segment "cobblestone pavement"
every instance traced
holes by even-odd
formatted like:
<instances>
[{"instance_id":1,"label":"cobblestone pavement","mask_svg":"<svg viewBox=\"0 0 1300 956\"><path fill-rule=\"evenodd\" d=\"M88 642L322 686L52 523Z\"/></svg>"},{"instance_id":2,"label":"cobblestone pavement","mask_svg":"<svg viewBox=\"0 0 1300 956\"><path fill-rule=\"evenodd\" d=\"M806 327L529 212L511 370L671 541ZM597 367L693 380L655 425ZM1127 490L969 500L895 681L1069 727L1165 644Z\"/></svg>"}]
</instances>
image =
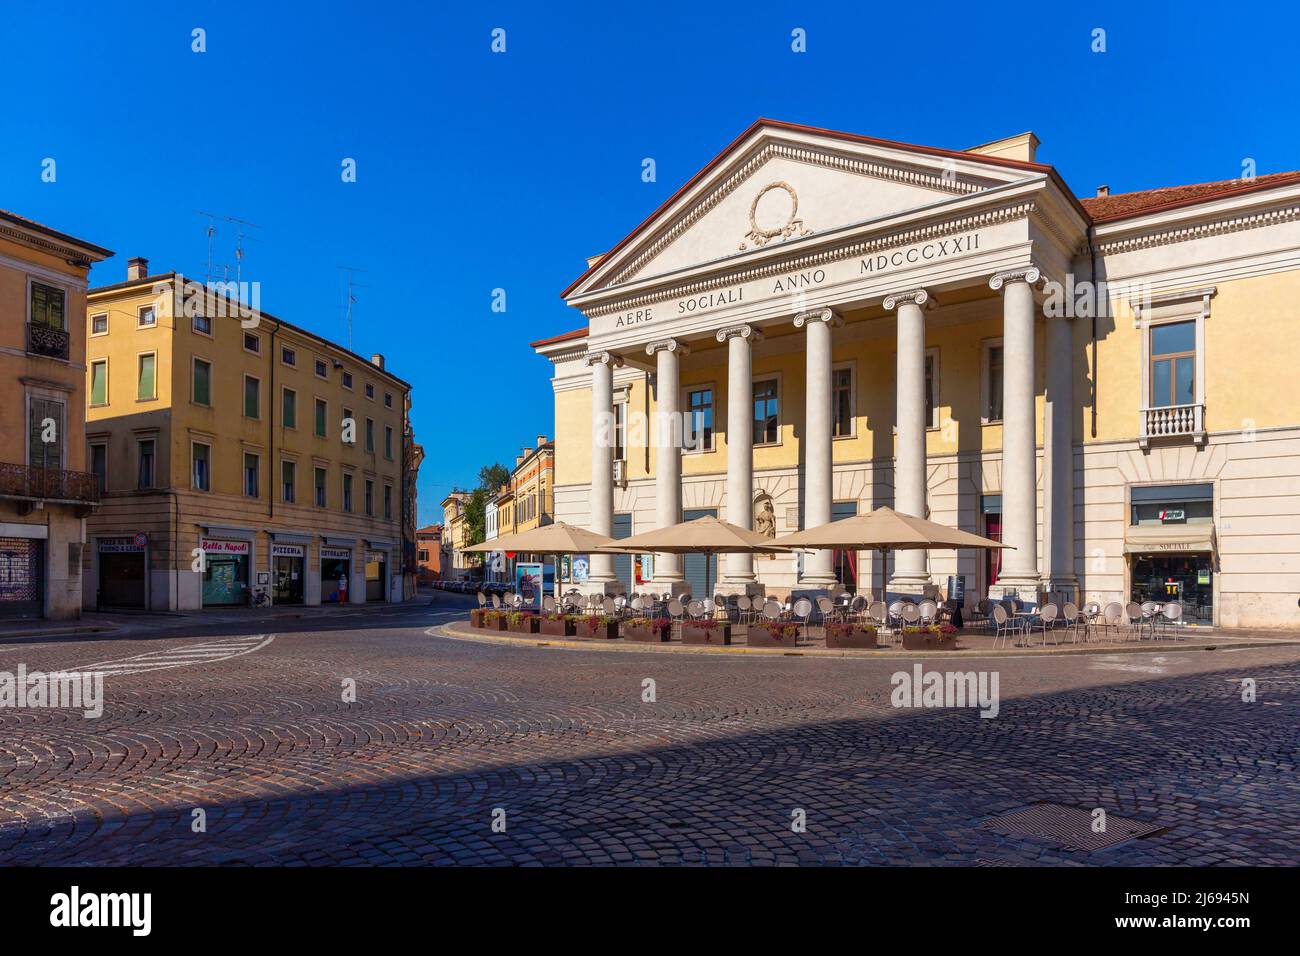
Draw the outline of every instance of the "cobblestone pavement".
<instances>
[{"instance_id":1,"label":"cobblestone pavement","mask_svg":"<svg viewBox=\"0 0 1300 956\"><path fill-rule=\"evenodd\" d=\"M930 662L931 669L997 669L1001 713L983 720L974 709L896 709L890 705L891 676L910 661L608 653L471 643L426 635L447 613L425 606L381 615L282 622L258 642L230 627L226 637L154 629L107 639L0 643L0 671L70 669L97 663L107 670L104 715L91 720L72 710L0 709L0 862L15 864L906 864L1294 864L1300 862L1300 783L1295 772L1300 694L1300 647L1096 656ZM1162 831L1100 851L1065 850L1052 838L1006 836L980 823L1042 800L1157 824ZM1257 681L1258 701L1242 702L1241 679ZM641 701L646 678L655 681L656 703ZM342 700L346 680L356 681L356 702ZM806 813L806 832L791 829L796 810ZM195 808L206 811L206 830L195 833ZM492 831L496 810L504 811L505 832Z\"/></svg>"}]
</instances>

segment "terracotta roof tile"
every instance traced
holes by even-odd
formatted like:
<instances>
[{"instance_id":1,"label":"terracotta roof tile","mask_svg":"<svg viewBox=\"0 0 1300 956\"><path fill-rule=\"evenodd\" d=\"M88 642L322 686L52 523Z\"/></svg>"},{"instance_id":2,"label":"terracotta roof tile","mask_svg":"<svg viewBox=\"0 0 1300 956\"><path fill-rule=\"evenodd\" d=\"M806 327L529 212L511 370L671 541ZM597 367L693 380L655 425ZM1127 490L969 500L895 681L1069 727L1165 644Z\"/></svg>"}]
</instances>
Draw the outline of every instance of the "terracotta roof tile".
<instances>
[{"instance_id":1,"label":"terracotta roof tile","mask_svg":"<svg viewBox=\"0 0 1300 956\"><path fill-rule=\"evenodd\" d=\"M585 327L547 338L544 338L530 343L530 347L535 348L559 343L586 337L589 330Z\"/></svg>"},{"instance_id":2,"label":"terracotta roof tile","mask_svg":"<svg viewBox=\"0 0 1300 956\"><path fill-rule=\"evenodd\" d=\"M1168 208L1208 201L1226 196L1300 182L1300 170L1259 176L1250 181L1238 179L1174 186L1099 197L1080 198L1082 205L1095 222L1120 219Z\"/></svg>"}]
</instances>

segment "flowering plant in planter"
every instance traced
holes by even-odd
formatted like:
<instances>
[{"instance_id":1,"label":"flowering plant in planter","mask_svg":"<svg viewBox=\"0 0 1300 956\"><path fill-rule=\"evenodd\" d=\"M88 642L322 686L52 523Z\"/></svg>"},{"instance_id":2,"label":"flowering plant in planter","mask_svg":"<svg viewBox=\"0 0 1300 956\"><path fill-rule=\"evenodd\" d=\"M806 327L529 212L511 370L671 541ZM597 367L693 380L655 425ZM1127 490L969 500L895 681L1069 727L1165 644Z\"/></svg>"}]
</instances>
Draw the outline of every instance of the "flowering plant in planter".
<instances>
[{"instance_id":1,"label":"flowering plant in planter","mask_svg":"<svg viewBox=\"0 0 1300 956\"><path fill-rule=\"evenodd\" d=\"M664 617L653 618L641 616L628 619L623 623L621 631L623 637L630 641L651 642L665 642L670 639L672 622L670 618Z\"/></svg>"},{"instance_id":2,"label":"flowering plant in planter","mask_svg":"<svg viewBox=\"0 0 1300 956\"><path fill-rule=\"evenodd\" d=\"M567 615L556 612L548 612L538 616L538 632L544 635L560 637L574 636L579 618L574 615Z\"/></svg>"},{"instance_id":3,"label":"flowering plant in planter","mask_svg":"<svg viewBox=\"0 0 1300 956\"><path fill-rule=\"evenodd\" d=\"M877 648L878 630L877 626L856 622L828 622L825 631L827 648Z\"/></svg>"},{"instance_id":4,"label":"flowering plant in planter","mask_svg":"<svg viewBox=\"0 0 1300 956\"><path fill-rule=\"evenodd\" d=\"M507 619L506 612L494 609L483 612L482 617L483 627L492 630L501 630L505 629Z\"/></svg>"},{"instance_id":5,"label":"flowering plant in planter","mask_svg":"<svg viewBox=\"0 0 1300 956\"><path fill-rule=\"evenodd\" d=\"M509 613L509 630L516 633L532 634L537 632L539 625L538 615L527 611L517 611Z\"/></svg>"},{"instance_id":6,"label":"flowering plant in planter","mask_svg":"<svg viewBox=\"0 0 1300 956\"><path fill-rule=\"evenodd\" d=\"M706 618L698 620L687 619L682 622L681 633L683 643L692 644L714 644L729 645L731 641L731 629L729 621L712 618Z\"/></svg>"},{"instance_id":7,"label":"flowering plant in planter","mask_svg":"<svg viewBox=\"0 0 1300 956\"><path fill-rule=\"evenodd\" d=\"M618 622L615 617L602 615L594 615L583 618L582 626L586 628L586 636L595 638L612 639L618 637Z\"/></svg>"}]
</instances>

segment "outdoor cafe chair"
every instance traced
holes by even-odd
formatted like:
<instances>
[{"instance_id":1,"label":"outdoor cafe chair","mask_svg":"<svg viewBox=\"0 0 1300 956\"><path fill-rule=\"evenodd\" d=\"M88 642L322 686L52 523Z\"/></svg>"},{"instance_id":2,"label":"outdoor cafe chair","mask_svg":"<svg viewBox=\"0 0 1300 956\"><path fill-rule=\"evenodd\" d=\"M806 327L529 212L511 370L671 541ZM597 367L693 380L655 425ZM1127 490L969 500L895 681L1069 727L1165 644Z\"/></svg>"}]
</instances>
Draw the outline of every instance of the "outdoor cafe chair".
<instances>
[{"instance_id":1,"label":"outdoor cafe chair","mask_svg":"<svg viewBox=\"0 0 1300 956\"><path fill-rule=\"evenodd\" d=\"M1071 635L1073 640L1076 644L1082 631L1085 642L1087 637L1087 622L1077 606L1071 602L1066 602L1063 609L1063 618L1066 629Z\"/></svg>"},{"instance_id":2,"label":"outdoor cafe chair","mask_svg":"<svg viewBox=\"0 0 1300 956\"><path fill-rule=\"evenodd\" d=\"M499 609L502 603L499 595L493 594L491 597L491 602L494 609Z\"/></svg>"},{"instance_id":3,"label":"outdoor cafe chair","mask_svg":"<svg viewBox=\"0 0 1300 956\"><path fill-rule=\"evenodd\" d=\"M921 622L924 625L932 624L938 616L938 603L931 599L923 599L917 606Z\"/></svg>"},{"instance_id":4,"label":"outdoor cafe chair","mask_svg":"<svg viewBox=\"0 0 1300 956\"><path fill-rule=\"evenodd\" d=\"M617 609L615 597L610 596L605 596L599 602L599 608L603 611L605 615L614 615Z\"/></svg>"},{"instance_id":5,"label":"outdoor cafe chair","mask_svg":"<svg viewBox=\"0 0 1300 956\"><path fill-rule=\"evenodd\" d=\"M556 608L555 597L547 595L543 599L542 604L543 610L549 614L554 612Z\"/></svg>"},{"instance_id":6,"label":"outdoor cafe chair","mask_svg":"<svg viewBox=\"0 0 1300 956\"><path fill-rule=\"evenodd\" d=\"M855 620L860 621L864 621L869 602L865 596L859 594L854 596L849 606L848 614Z\"/></svg>"},{"instance_id":7,"label":"outdoor cafe chair","mask_svg":"<svg viewBox=\"0 0 1300 956\"><path fill-rule=\"evenodd\" d=\"M902 606L899 611L899 615L906 626L917 626L921 619L920 611L917 605L911 602L903 602Z\"/></svg>"},{"instance_id":8,"label":"outdoor cafe chair","mask_svg":"<svg viewBox=\"0 0 1300 956\"><path fill-rule=\"evenodd\" d=\"M782 607L776 600L770 600L764 603L761 612L763 618L774 622L780 619L782 612Z\"/></svg>"},{"instance_id":9,"label":"outdoor cafe chair","mask_svg":"<svg viewBox=\"0 0 1300 956\"><path fill-rule=\"evenodd\" d=\"M888 608L888 616L890 621L897 626L902 624L902 608L905 602L900 599L889 603Z\"/></svg>"},{"instance_id":10,"label":"outdoor cafe chair","mask_svg":"<svg viewBox=\"0 0 1300 956\"><path fill-rule=\"evenodd\" d=\"M1142 618L1143 626L1150 631L1153 640L1158 640L1159 637L1157 629L1161 613L1161 606L1158 602L1150 601L1145 601L1140 606L1140 610Z\"/></svg>"},{"instance_id":11,"label":"outdoor cafe chair","mask_svg":"<svg viewBox=\"0 0 1300 956\"><path fill-rule=\"evenodd\" d=\"M1103 609L1095 626L1104 631L1109 632L1111 641L1117 640L1120 635L1120 627L1124 620L1124 606L1118 602L1109 602Z\"/></svg>"},{"instance_id":12,"label":"outdoor cafe chair","mask_svg":"<svg viewBox=\"0 0 1300 956\"><path fill-rule=\"evenodd\" d=\"M824 628L826 623L837 620L838 616L835 606L831 598L824 596L818 596L816 599L816 607L821 616Z\"/></svg>"},{"instance_id":13,"label":"outdoor cafe chair","mask_svg":"<svg viewBox=\"0 0 1300 956\"><path fill-rule=\"evenodd\" d=\"M704 613L704 603L696 599L691 599L685 606L686 613L693 619L698 619L702 617Z\"/></svg>"},{"instance_id":14,"label":"outdoor cafe chair","mask_svg":"<svg viewBox=\"0 0 1300 956\"><path fill-rule=\"evenodd\" d=\"M752 603L750 597L744 593L737 596L736 602L738 618L737 623L742 624L747 624L749 620L752 609Z\"/></svg>"},{"instance_id":15,"label":"outdoor cafe chair","mask_svg":"<svg viewBox=\"0 0 1300 956\"><path fill-rule=\"evenodd\" d=\"M806 632L807 626L813 610L813 602L806 597L800 597L794 603L792 610L793 615L802 620Z\"/></svg>"},{"instance_id":16,"label":"outdoor cafe chair","mask_svg":"<svg viewBox=\"0 0 1300 956\"><path fill-rule=\"evenodd\" d=\"M1184 611L1182 604L1178 602L1167 602L1162 607L1160 613L1162 620L1160 624L1171 631L1176 641L1181 634L1185 640L1185 631L1183 630L1186 625L1183 615Z\"/></svg>"},{"instance_id":17,"label":"outdoor cafe chair","mask_svg":"<svg viewBox=\"0 0 1300 956\"><path fill-rule=\"evenodd\" d=\"M991 617L995 631L994 649L997 649L998 641L1005 639L1008 647L1012 638L1017 636L1023 632L1023 628L1019 620L1007 612L1006 608L1000 602L991 607Z\"/></svg>"},{"instance_id":18,"label":"outdoor cafe chair","mask_svg":"<svg viewBox=\"0 0 1300 956\"><path fill-rule=\"evenodd\" d=\"M1130 602L1125 605L1125 615L1130 633L1140 640L1142 624L1144 619L1141 607L1137 602Z\"/></svg>"},{"instance_id":19,"label":"outdoor cafe chair","mask_svg":"<svg viewBox=\"0 0 1300 956\"><path fill-rule=\"evenodd\" d=\"M1047 631L1054 627L1060 611L1055 603L1047 603L1040 608L1037 615L1030 617L1021 616L1022 629L1027 636L1032 635L1033 630L1038 629L1042 632L1043 637L1042 642L1045 647Z\"/></svg>"},{"instance_id":20,"label":"outdoor cafe chair","mask_svg":"<svg viewBox=\"0 0 1300 956\"><path fill-rule=\"evenodd\" d=\"M481 590L477 592L476 597L480 608L485 607L487 603L487 597L485 593Z\"/></svg>"}]
</instances>

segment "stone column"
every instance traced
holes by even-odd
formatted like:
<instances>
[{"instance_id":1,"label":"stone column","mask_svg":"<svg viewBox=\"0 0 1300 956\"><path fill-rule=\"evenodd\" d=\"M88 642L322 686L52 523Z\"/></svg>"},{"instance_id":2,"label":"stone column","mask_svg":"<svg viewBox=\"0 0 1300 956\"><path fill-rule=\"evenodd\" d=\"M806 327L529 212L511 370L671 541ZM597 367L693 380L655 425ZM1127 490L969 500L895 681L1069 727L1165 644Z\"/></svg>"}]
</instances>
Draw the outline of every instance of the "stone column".
<instances>
[{"instance_id":1,"label":"stone column","mask_svg":"<svg viewBox=\"0 0 1300 956\"><path fill-rule=\"evenodd\" d=\"M612 534L613 502L613 453L615 441L615 423L613 405L613 370L622 365L622 357L608 351L587 353L586 361L592 372L592 435L591 448L592 480L589 501L589 515L588 526L591 531L608 536ZM591 554L589 569L589 585L599 591L614 580L614 556Z\"/></svg>"},{"instance_id":2,"label":"stone column","mask_svg":"<svg viewBox=\"0 0 1300 956\"><path fill-rule=\"evenodd\" d=\"M842 324L842 319L832 308L821 308L798 313L793 320L796 328L806 327L806 405L804 434L802 441L804 452L804 529L812 528L829 523L831 516L833 477L832 442L832 327ZM805 557L802 584L815 588L827 588L835 583L832 550L812 552Z\"/></svg>"},{"instance_id":3,"label":"stone column","mask_svg":"<svg viewBox=\"0 0 1300 956\"><path fill-rule=\"evenodd\" d=\"M886 310L897 309L896 351L897 355L896 400L895 510L921 518L928 518L926 453L927 405L925 369L926 365L926 340L924 308L936 304L925 289L917 289L891 295L884 300ZM928 552L920 550L900 550L894 553L894 570L888 582L888 591L920 596L932 580L928 572Z\"/></svg>"},{"instance_id":4,"label":"stone column","mask_svg":"<svg viewBox=\"0 0 1300 956\"><path fill-rule=\"evenodd\" d=\"M1003 293L1003 366L1004 388L1003 417L1002 500L1003 542L1012 548L1003 552L1001 574L994 590L1000 594L1017 594L1025 600L1034 601L1041 582L1037 553L1037 501L1035 407L1035 332L1036 310L1033 287L1040 279L1039 269L1031 267L997 274L990 279L990 288Z\"/></svg>"},{"instance_id":5,"label":"stone column","mask_svg":"<svg viewBox=\"0 0 1300 956\"><path fill-rule=\"evenodd\" d=\"M1072 322L1068 316L1058 315L1046 317L1045 354L1044 471L1044 523L1046 568L1043 587L1048 591L1063 592L1067 601L1078 603L1078 583L1074 567L1073 505L1073 347Z\"/></svg>"},{"instance_id":6,"label":"stone column","mask_svg":"<svg viewBox=\"0 0 1300 956\"><path fill-rule=\"evenodd\" d=\"M726 429L727 455L727 472L725 521L745 528L753 528L753 434L752 345L763 340L762 332L750 326L742 324L721 329L716 334L717 340L728 344L727 424ZM724 583L746 586L755 581L753 556L749 554L728 554L723 557L725 570L722 575Z\"/></svg>"},{"instance_id":7,"label":"stone column","mask_svg":"<svg viewBox=\"0 0 1300 956\"><path fill-rule=\"evenodd\" d=\"M680 358L690 353L687 346L673 339L666 339L646 345L647 355L656 356L656 412L654 432L655 454L656 527L665 528L681 522L681 457L685 426L680 414ZM684 581L680 554L656 554L653 575L655 585L667 585L668 590Z\"/></svg>"}]
</instances>

